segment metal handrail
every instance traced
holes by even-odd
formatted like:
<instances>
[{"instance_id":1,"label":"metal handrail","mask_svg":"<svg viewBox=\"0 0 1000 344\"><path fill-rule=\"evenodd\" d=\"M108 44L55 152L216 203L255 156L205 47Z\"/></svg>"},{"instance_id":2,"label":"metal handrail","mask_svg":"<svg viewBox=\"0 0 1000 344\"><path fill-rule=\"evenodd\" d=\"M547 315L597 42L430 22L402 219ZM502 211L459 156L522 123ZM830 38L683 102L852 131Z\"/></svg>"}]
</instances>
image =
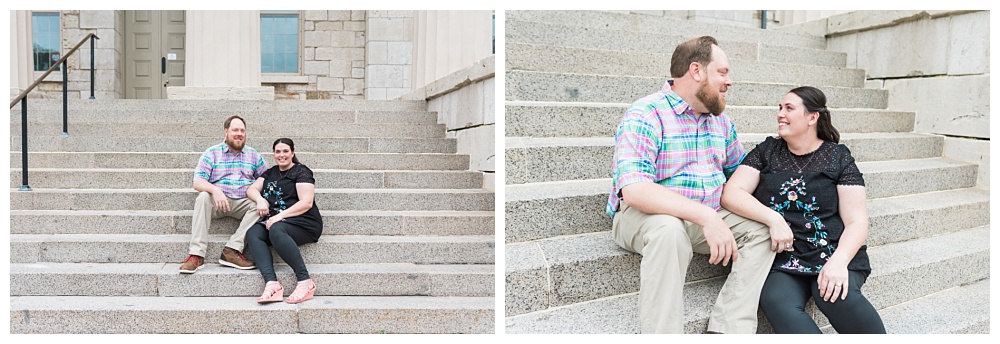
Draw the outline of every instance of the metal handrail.
<instances>
[{"instance_id":1,"label":"metal handrail","mask_svg":"<svg viewBox=\"0 0 1000 344\"><path fill-rule=\"evenodd\" d=\"M91 81L91 92L90 99L95 99L94 94L94 40L99 38L94 33L90 33L51 66L27 88L11 101L10 108L13 108L19 101L21 104L22 122L22 185L19 190L22 191L32 191L28 184L28 175L27 171L28 163L27 140L27 94L31 91L39 84L53 71L59 66L62 65L63 78L62 82L63 104L63 131L61 136L68 137L68 97L67 93L68 71L67 59L85 42L89 39L91 44Z\"/></svg>"}]
</instances>

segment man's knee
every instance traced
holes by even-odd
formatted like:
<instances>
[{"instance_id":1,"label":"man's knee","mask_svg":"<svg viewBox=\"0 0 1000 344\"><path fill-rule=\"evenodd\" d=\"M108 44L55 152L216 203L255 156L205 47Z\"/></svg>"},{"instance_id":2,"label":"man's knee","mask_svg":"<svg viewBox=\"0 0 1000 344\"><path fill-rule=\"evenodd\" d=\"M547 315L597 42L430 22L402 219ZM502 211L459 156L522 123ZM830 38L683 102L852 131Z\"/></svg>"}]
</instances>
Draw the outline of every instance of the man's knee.
<instances>
[{"instance_id":1,"label":"man's knee","mask_svg":"<svg viewBox=\"0 0 1000 344\"><path fill-rule=\"evenodd\" d=\"M690 239L686 233L683 221L671 216L665 216L654 223L650 229L643 232L644 247L674 248L682 252L686 251L690 254L692 250Z\"/></svg>"},{"instance_id":2,"label":"man's knee","mask_svg":"<svg viewBox=\"0 0 1000 344\"><path fill-rule=\"evenodd\" d=\"M195 202L195 206L196 208L208 206L214 206L211 193L202 191L198 193Z\"/></svg>"}]
</instances>

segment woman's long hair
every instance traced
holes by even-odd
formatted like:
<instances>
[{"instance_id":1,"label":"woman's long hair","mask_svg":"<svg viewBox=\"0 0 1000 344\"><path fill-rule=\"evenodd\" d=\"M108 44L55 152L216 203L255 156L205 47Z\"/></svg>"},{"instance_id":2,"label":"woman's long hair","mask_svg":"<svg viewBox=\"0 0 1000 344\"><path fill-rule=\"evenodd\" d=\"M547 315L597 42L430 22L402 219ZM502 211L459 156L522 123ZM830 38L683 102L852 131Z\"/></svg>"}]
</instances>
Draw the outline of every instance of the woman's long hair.
<instances>
[{"instance_id":1,"label":"woman's long hair","mask_svg":"<svg viewBox=\"0 0 1000 344\"><path fill-rule=\"evenodd\" d=\"M808 113L819 112L819 118L817 124L817 136L823 140L838 143L840 137L839 132L832 124L831 116L830 112L826 106L827 99L824 93L817 88L809 86L803 86L788 91L797 95L802 101Z\"/></svg>"},{"instance_id":2,"label":"woman's long hair","mask_svg":"<svg viewBox=\"0 0 1000 344\"><path fill-rule=\"evenodd\" d=\"M296 164L300 164L300 163L297 158L297 154L294 154L295 150L294 142L289 138L278 138L272 145L272 151L273 151L278 143L282 143L287 144L290 148L291 152L293 153L292 162Z\"/></svg>"}]
</instances>

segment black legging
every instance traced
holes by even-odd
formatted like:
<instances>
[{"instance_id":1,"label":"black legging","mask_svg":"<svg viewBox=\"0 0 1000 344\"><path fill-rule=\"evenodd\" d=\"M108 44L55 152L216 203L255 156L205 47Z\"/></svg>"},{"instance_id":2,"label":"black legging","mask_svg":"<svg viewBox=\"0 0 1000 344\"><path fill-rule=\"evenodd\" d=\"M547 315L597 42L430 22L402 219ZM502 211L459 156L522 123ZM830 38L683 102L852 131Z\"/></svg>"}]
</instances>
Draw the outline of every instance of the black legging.
<instances>
[{"instance_id":1,"label":"black legging","mask_svg":"<svg viewBox=\"0 0 1000 344\"><path fill-rule=\"evenodd\" d=\"M776 333L822 333L814 321L804 310L810 295L819 309L828 319L835 330L841 334L886 334L883 322L875 309L859 290L867 277L860 271L849 271L849 289L846 300L837 299L835 303L824 301L818 288L818 276L795 275L779 271L771 271L764 284L760 298L760 307Z\"/></svg>"},{"instance_id":2,"label":"black legging","mask_svg":"<svg viewBox=\"0 0 1000 344\"><path fill-rule=\"evenodd\" d=\"M315 242L301 227L283 222L275 222L268 231L263 223L257 223L248 230L245 241L247 247L251 250L251 254L257 267L260 271L265 281L277 281L273 266L273 260L268 246L272 246L285 263L289 265L295 273L298 281L303 281L310 278L298 246L307 243Z\"/></svg>"}]
</instances>

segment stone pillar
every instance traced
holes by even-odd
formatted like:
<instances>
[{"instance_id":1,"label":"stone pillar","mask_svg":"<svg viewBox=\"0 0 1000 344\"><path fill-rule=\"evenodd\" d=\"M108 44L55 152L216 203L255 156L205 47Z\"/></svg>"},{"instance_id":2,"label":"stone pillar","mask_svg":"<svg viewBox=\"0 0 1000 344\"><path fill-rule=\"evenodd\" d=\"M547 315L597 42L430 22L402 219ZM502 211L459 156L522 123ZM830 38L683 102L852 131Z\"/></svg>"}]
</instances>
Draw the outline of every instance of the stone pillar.
<instances>
[{"instance_id":1,"label":"stone pillar","mask_svg":"<svg viewBox=\"0 0 1000 344\"><path fill-rule=\"evenodd\" d=\"M33 80L32 65L31 22L31 16L30 11L25 11L21 10L15 11L11 10L10 15L10 86L11 100L28 87Z\"/></svg>"},{"instance_id":2,"label":"stone pillar","mask_svg":"<svg viewBox=\"0 0 1000 344\"><path fill-rule=\"evenodd\" d=\"M443 77L474 64L493 54L491 29L492 15L491 11L416 11L415 20L415 30L416 36L414 40L412 88L418 89Z\"/></svg>"},{"instance_id":3,"label":"stone pillar","mask_svg":"<svg viewBox=\"0 0 1000 344\"><path fill-rule=\"evenodd\" d=\"M368 58L365 73L365 99L379 100L395 99L411 91L410 81L411 77L413 60L413 21L414 11L391 11L373 10L367 12L367 20L366 49Z\"/></svg>"},{"instance_id":4,"label":"stone pillar","mask_svg":"<svg viewBox=\"0 0 1000 344\"><path fill-rule=\"evenodd\" d=\"M191 10L186 13L186 48L185 87L167 87L167 99L274 99L274 88L261 86L260 35L260 20L259 11L253 10L223 11Z\"/></svg>"}]
</instances>

